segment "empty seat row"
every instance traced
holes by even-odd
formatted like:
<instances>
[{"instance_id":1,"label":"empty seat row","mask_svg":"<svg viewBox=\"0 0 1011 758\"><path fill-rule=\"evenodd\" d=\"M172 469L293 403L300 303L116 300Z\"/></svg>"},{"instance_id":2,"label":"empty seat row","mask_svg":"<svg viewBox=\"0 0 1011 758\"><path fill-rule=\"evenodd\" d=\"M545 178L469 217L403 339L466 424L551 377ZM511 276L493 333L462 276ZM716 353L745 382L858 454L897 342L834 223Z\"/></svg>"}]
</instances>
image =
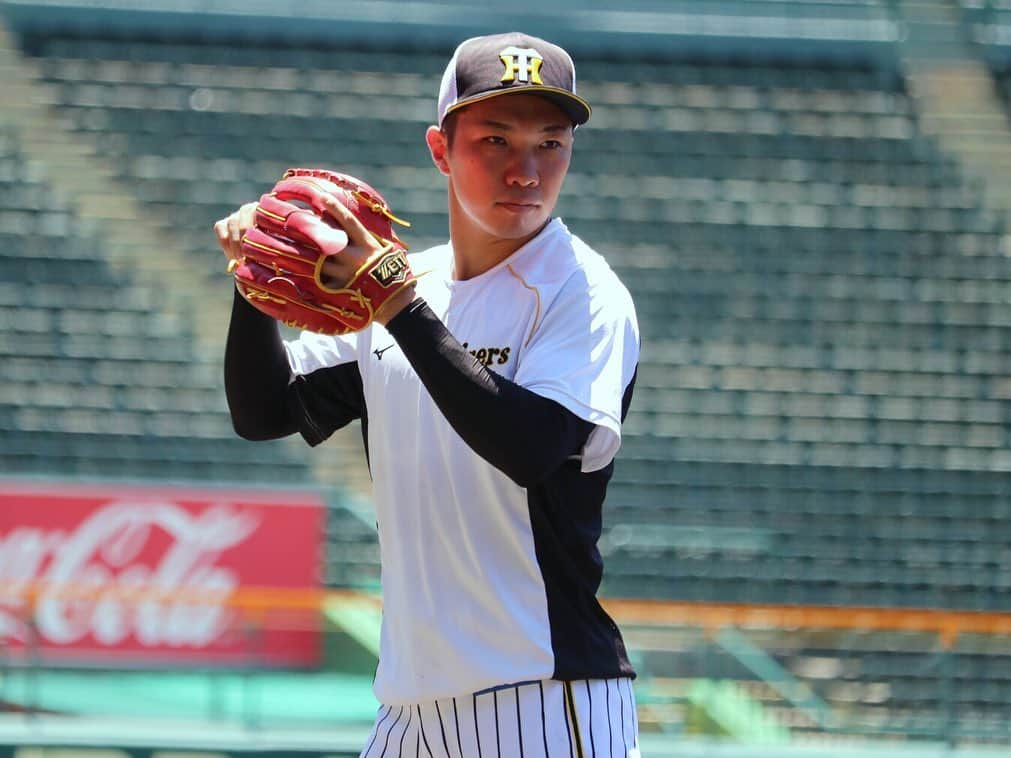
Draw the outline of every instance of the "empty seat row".
<instances>
[{"instance_id":1,"label":"empty seat row","mask_svg":"<svg viewBox=\"0 0 1011 758\"><path fill-rule=\"evenodd\" d=\"M936 348L863 348L841 344L808 345L739 340L695 340L685 337L650 340L642 357L647 363L674 366L703 366L713 373L724 367L763 369L826 371L823 379L829 388L828 395L842 392L842 384L832 383L829 372L872 371L878 373L878 382L889 372L939 374L955 374L967 377L982 375L1006 376L1011 374L1011 354L968 348L962 353L952 353ZM942 400L938 407L946 407Z\"/></svg>"},{"instance_id":2,"label":"empty seat row","mask_svg":"<svg viewBox=\"0 0 1011 758\"><path fill-rule=\"evenodd\" d=\"M647 455L694 462L745 462L778 466L831 466L924 469L935 468L974 471L1011 471L1011 455L1005 449L997 448L950 446L924 446L863 442L801 441L774 439L741 439L730 436L709 436L704 429L696 429L691 436L676 434L660 437L646 431L630 430L624 446L624 457L635 456L641 448L656 448Z\"/></svg>"},{"instance_id":3,"label":"empty seat row","mask_svg":"<svg viewBox=\"0 0 1011 758\"><path fill-rule=\"evenodd\" d=\"M711 392L722 387L718 379L708 386L686 386L675 392L650 386L640 386L633 402L634 412L649 417L664 416L683 417L690 422L696 417L712 417L717 424L729 416L774 420L778 420L785 426L793 422L816 420L864 421L885 424L894 423L1001 425L1006 424L1005 407L1000 398L987 400L904 396L900 385L886 395L833 394L812 392L801 386L786 390L772 390L753 388L743 391L724 388L724 392Z\"/></svg>"}]
</instances>

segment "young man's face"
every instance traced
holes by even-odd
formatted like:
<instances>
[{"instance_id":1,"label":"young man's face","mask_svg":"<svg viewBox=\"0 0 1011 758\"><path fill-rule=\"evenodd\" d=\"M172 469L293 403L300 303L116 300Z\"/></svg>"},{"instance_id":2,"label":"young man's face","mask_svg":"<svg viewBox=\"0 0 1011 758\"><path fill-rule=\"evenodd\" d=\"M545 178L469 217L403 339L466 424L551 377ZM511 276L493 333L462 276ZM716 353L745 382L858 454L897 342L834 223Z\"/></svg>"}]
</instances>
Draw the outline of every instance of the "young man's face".
<instances>
[{"instance_id":1,"label":"young man's face","mask_svg":"<svg viewBox=\"0 0 1011 758\"><path fill-rule=\"evenodd\" d=\"M430 130L429 143L436 164L450 179L451 202L455 204L457 222L464 224L468 231L484 234L496 240L513 240L521 244L536 234L551 217L570 163L573 140L572 122L564 111L545 98L536 95L517 94L496 97L470 104L456 112L451 146L444 131Z\"/></svg>"}]
</instances>

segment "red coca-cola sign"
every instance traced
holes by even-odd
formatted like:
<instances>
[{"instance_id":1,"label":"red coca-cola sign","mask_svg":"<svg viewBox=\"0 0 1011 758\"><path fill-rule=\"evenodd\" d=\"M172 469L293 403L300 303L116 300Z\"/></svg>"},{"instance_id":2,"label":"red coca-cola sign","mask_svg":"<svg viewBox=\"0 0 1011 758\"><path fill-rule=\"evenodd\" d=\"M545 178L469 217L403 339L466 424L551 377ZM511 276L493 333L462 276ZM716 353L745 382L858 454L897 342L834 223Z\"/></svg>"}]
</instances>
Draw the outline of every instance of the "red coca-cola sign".
<instances>
[{"instance_id":1,"label":"red coca-cola sign","mask_svg":"<svg viewBox=\"0 0 1011 758\"><path fill-rule=\"evenodd\" d=\"M161 487L54 485L0 481L0 640L9 653L67 662L141 664L176 663L270 666L314 666L320 661L319 611L311 603L318 585L324 508L321 498L315 493Z\"/></svg>"}]
</instances>

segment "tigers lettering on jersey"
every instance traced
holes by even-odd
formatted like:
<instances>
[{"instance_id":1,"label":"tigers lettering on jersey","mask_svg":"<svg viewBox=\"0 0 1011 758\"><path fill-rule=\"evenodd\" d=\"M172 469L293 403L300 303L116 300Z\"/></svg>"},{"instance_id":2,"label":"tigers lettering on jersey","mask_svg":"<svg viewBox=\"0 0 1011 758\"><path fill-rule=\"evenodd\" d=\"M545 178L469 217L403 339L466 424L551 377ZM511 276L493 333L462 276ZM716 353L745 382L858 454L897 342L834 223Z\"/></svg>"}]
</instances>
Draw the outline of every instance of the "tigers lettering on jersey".
<instances>
[{"instance_id":1,"label":"tigers lettering on jersey","mask_svg":"<svg viewBox=\"0 0 1011 758\"><path fill-rule=\"evenodd\" d=\"M499 348L483 348L469 349L469 344L465 342L461 345L470 352L470 354L485 366L498 365L503 365L507 363L512 349L508 346Z\"/></svg>"}]
</instances>

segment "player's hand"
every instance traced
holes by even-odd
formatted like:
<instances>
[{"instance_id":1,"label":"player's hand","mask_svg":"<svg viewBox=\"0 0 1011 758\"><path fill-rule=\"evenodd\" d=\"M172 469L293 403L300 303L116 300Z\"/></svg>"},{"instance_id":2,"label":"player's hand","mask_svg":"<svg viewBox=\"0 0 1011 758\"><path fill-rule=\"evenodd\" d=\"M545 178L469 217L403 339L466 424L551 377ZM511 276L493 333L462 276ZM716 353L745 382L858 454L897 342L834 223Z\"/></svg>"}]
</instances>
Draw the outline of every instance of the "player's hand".
<instances>
[{"instance_id":1,"label":"player's hand","mask_svg":"<svg viewBox=\"0 0 1011 758\"><path fill-rule=\"evenodd\" d=\"M348 246L339 254L328 258L321 267L321 278L327 286L337 288L349 282L364 264L385 248L349 209L335 198L326 198L325 212L348 234ZM387 301L376 315L375 320L384 325L405 307L412 302L415 296L415 286L412 284Z\"/></svg>"},{"instance_id":2,"label":"player's hand","mask_svg":"<svg viewBox=\"0 0 1011 758\"><path fill-rule=\"evenodd\" d=\"M246 231L254 226L254 216L257 203L252 202L243 205L237 210L225 218L218 221L214 224L214 230L218 243L226 257L231 261L241 260L241 240Z\"/></svg>"}]
</instances>

